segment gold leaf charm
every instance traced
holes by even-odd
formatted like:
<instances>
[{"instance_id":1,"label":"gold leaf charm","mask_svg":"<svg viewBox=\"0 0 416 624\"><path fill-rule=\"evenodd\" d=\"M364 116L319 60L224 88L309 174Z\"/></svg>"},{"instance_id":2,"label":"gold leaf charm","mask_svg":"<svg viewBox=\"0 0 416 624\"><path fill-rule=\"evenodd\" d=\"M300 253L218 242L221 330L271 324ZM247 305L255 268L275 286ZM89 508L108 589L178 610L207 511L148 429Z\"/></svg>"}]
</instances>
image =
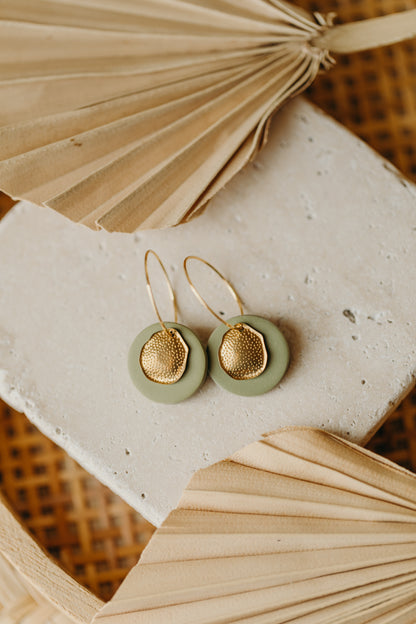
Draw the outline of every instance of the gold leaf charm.
<instances>
[{"instance_id":1,"label":"gold leaf charm","mask_svg":"<svg viewBox=\"0 0 416 624\"><path fill-rule=\"evenodd\" d=\"M145 343L141 351L139 361L144 374L150 380L162 384L173 384L180 380L184 373L186 368L189 352L189 348L179 332L179 331L170 327L167 331L162 330L153 334L149 340Z\"/></svg>"},{"instance_id":2,"label":"gold leaf charm","mask_svg":"<svg viewBox=\"0 0 416 624\"><path fill-rule=\"evenodd\" d=\"M268 357L263 335L245 323L237 323L233 328L228 330L224 335L219 350L219 361L222 368L228 375L237 380L244 380L253 379L261 375L266 368Z\"/></svg>"}]
</instances>

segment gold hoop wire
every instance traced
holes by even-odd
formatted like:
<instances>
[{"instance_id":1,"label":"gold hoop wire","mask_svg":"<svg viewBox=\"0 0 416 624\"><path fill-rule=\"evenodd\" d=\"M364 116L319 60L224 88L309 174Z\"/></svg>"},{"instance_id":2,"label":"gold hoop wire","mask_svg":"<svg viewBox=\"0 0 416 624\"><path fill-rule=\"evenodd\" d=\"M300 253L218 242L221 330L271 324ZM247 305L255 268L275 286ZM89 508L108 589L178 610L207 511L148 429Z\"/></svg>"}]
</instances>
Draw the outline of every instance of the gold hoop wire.
<instances>
[{"instance_id":1,"label":"gold hoop wire","mask_svg":"<svg viewBox=\"0 0 416 624\"><path fill-rule=\"evenodd\" d=\"M190 255L186 257L183 262L183 266L186 277L192 291L197 299L213 316L228 327L232 328L234 327L218 315L207 303L198 291L192 281L189 275L187 264L190 260L196 260L201 262L207 266L216 273L219 278L225 283L233 298L239 307L240 315L244 315L243 305L239 295L231 284L214 266L207 261L197 256Z\"/></svg>"},{"instance_id":2,"label":"gold hoop wire","mask_svg":"<svg viewBox=\"0 0 416 624\"><path fill-rule=\"evenodd\" d=\"M174 322L177 323L178 319L178 309L175 294L170 280L166 270L160 258L156 252L150 249L148 249L145 254L144 259L144 265L146 281L146 286L149 298L162 328L166 333L170 333L162 319L157 306L151 285L150 280L148 266L148 258L151 253L157 260L164 274L168 287L170 299L172 303L174 311Z\"/></svg>"}]
</instances>

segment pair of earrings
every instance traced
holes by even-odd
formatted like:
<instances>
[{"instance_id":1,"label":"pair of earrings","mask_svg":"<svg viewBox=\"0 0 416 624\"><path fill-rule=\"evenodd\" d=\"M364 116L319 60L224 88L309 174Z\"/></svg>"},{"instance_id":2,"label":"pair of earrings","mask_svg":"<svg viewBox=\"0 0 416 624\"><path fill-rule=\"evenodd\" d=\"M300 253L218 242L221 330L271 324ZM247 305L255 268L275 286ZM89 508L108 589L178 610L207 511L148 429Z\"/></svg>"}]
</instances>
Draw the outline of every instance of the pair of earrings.
<instances>
[{"instance_id":1,"label":"pair of earrings","mask_svg":"<svg viewBox=\"0 0 416 624\"><path fill-rule=\"evenodd\" d=\"M177 322L178 312L175 294L165 267L157 254L149 249L145 255L144 263L147 291L159 322L144 329L135 339L130 349L128 358L129 370L133 383L145 396L153 401L170 404L177 403L188 398L200 388L208 372L217 384L230 392L244 396L254 396L265 393L277 385L285 373L289 362L289 348L283 335L273 323L259 316L245 315L240 297L233 287L217 269L208 262L196 256L186 256L183 265L185 274L192 291L201 304L222 323L211 333L206 350L193 331ZM226 320L222 319L207 303L196 288L189 275L188 264L191 260L202 262L216 273L227 286L239 308L240 315ZM150 253L158 260L166 279L174 312L174 322L162 321L151 287L148 268L148 260Z\"/></svg>"}]
</instances>

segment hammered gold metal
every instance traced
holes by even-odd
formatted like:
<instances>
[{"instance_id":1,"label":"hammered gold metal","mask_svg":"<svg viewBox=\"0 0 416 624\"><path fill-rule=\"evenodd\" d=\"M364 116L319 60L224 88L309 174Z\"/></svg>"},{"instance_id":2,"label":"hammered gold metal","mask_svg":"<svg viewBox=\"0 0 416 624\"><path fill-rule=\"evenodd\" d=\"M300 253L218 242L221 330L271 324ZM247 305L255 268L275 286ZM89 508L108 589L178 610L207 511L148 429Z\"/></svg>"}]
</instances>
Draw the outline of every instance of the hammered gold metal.
<instances>
[{"instance_id":1,"label":"hammered gold metal","mask_svg":"<svg viewBox=\"0 0 416 624\"><path fill-rule=\"evenodd\" d=\"M268 355L263 335L245 323L238 323L224 334L218 353L220 365L226 373L234 379L239 380L247 380L256 378L263 373L267 365Z\"/></svg>"},{"instance_id":2,"label":"hammered gold metal","mask_svg":"<svg viewBox=\"0 0 416 624\"><path fill-rule=\"evenodd\" d=\"M151 337L144 345L141 351L139 361L144 374L151 381L162 384L173 384L179 381L183 375L186 369L189 351L189 347L182 337L179 331L173 328L154 333Z\"/></svg>"}]
</instances>

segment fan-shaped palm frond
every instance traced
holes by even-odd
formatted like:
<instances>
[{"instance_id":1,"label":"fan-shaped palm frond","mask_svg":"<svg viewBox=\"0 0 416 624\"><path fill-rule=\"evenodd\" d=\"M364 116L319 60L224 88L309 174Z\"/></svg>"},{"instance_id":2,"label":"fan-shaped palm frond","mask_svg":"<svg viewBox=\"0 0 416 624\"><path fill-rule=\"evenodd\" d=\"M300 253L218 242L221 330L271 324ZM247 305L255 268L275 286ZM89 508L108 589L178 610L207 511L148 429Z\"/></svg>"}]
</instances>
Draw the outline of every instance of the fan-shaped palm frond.
<instances>
[{"instance_id":1,"label":"fan-shaped palm frond","mask_svg":"<svg viewBox=\"0 0 416 624\"><path fill-rule=\"evenodd\" d=\"M350 25L332 27L332 18L308 14L282 0L36 0L0 0L0 187L15 198L25 198L51 207L70 218L91 227L130 232L140 228L172 226L190 218L255 155L266 139L269 117L287 100L305 89L315 78L319 70L331 65L330 51L349 51L410 36L416 32L416 11Z\"/></svg>"},{"instance_id":2,"label":"fan-shaped palm frond","mask_svg":"<svg viewBox=\"0 0 416 624\"><path fill-rule=\"evenodd\" d=\"M416 476L389 461L323 431L307 429L290 429L266 436L262 441L245 447L229 459L197 472L186 489L178 506L155 533L137 566L133 569L111 601L103 607L94 621L98 624L282 624L412 624L416 621Z\"/></svg>"}]
</instances>

